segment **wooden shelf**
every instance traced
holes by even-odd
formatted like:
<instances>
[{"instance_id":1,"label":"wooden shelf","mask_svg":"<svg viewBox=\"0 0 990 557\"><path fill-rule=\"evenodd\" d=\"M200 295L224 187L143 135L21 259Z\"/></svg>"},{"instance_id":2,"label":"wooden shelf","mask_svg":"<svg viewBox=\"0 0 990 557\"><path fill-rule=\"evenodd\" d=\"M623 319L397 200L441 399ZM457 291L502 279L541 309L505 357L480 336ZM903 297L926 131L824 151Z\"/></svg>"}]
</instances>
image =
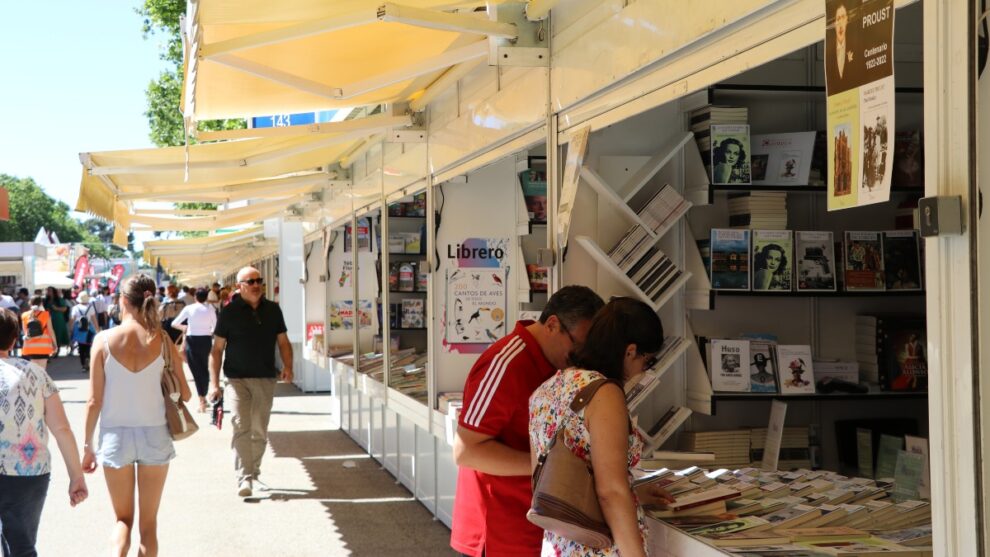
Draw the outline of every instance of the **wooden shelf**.
<instances>
[{"instance_id":1,"label":"wooden shelf","mask_svg":"<svg viewBox=\"0 0 990 557\"><path fill-rule=\"evenodd\" d=\"M883 291L843 291L827 292L805 291L782 291L778 292L766 291L725 291L713 289L711 292L717 297L749 297L772 298L808 298L812 297L831 298L856 298L873 297L877 298L890 297L911 297L918 296L922 297L926 295L926 291L907 291L903 290Z\"/></svg>"}]
</instances>

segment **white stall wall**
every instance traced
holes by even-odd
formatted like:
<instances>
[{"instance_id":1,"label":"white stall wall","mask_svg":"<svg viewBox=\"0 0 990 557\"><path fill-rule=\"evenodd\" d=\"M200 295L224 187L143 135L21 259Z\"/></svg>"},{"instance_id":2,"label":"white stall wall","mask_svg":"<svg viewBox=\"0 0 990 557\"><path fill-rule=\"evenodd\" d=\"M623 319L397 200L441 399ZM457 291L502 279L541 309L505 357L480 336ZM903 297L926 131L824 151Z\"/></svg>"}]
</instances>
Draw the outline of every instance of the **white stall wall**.
<instances>
[{"instance_id":1,"label":"white stall wall","mask_svg":"<svg viewBox=\"0 0 990 557\"><path fill-rule=\"evenodd\" d=\"M303 269L303 231L302 222L281 220L280 224L279 245L279 289L278 299L286 322L288 338L293 343L302 343L304 339L304 327L305 319L304 310L303 289L299 287Z\"/></svg>"},{"instance_id":2,"label":"white stall wall","mask_svg":"<svg viewBox=\"0 0 990 557\"><path fill-rule=\"evenodd\" d=\"M323 257L323 243L321 239L306 245L304 255L309 252L309 256L305 263L306 273L306 281L304 287L305 319L306 323L316 322L323 323L326 315L326 289L327 272Z\"/></svg>"},{"instance_id":3,"label":"white stall wall","mask_svg":"<svg viewBox=\"0 0 990 557\"><path fill-rule=\"evenodd\" d=\"M515 173L515 157L510 157L468 174L466 183L446 183L441 185L442 193L437 192L437 206L443 203L442 222L436 237L436 245L440 255L437 269L434 274L433 312L431 316L435 345L433 366L436 374L436 392L461 391L470 368L478 357L478 353L452 353L443 344L444 327L442 322L445 306L444 276L447 271L456 269L456 260L447 259L447 248L462 242L465 238L508 238L514 252L517 248L515 219L504 216L516 214L518 182ZM507 316L507 330L515 325L518 300L517 289L508 287ZM505 260L510 268L507 283L513 284L517 273L525 273L524 269L516 269L517 253L506 254ZM504 218L491 218L501 214Z\"/></svg>"}]
</instances>

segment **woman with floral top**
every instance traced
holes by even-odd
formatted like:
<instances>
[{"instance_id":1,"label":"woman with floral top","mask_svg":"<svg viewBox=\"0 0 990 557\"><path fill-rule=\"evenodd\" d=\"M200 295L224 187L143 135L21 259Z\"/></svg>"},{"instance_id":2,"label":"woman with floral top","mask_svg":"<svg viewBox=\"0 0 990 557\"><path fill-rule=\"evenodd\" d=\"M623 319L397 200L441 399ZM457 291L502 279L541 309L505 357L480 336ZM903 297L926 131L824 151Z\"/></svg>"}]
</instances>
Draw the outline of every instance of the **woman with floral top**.
<instances>
[{"instance_id":1,"label":"woman with floral top","mask_svg":"<svg viewBox=\"0 0 990 557\"><path fill-rule=\"evenodd\" d=\"M45 370L28 361L10 357L10 351L19 332L18 320L15 314L5 309L0 311L0 525L0 548L6 543L10 556L36 556L35 545L42 510L48 490L50 473L50 456L47 446L48 429L56 439L70 479L69 499L72 506L85 500L88 494L78 454L78 448L55 385Z\"/></svg>"},{"instance_id":2,"label":"woman with floral top","mask_svg":"<svg viewBox=\"0 0 990 557\"><path fill-rule=\"evenodd\" d=\"M602 556L645 557L645 528L639 504L670 501L669 494L655 485L632 493L630 469L639 462L643 441L631 426L622 386L624 382L650 368L661 348L663 336L661 321L653 309L644 303L630 298L615 298L596 314L584 343L571 354L572 367L559 371L536 390L530 398L529 436L534 469L539 456L547 453L560 428L564 431L563 442L575 455L589 462L594 472L595 488L604 517L611 531L614 543L607 549L595 549L548 531L544 536L542 553L543 557ZM571 402L584 387L603 377L611 382L600 388L587 405L577 413L570 409Z\"/></svg>"}]
</instances>

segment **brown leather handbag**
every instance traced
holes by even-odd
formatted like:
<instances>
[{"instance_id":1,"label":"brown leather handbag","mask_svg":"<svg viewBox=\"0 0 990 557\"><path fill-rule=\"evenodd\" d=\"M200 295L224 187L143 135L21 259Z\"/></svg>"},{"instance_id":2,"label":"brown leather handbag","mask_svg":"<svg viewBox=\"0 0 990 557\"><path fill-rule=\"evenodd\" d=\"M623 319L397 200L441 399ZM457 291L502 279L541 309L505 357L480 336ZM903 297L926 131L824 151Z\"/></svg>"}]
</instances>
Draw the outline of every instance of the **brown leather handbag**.
<instances>
[{"instance_id":1,"label":"brown leather handbag","mask_svg":"<svg viewBox=\"0 0 990 557\"><path fill-rule=\"evenodd\" d=\"M199 429L191 413L181 399L181 389L175 368L176 363L172 360L171 339L163 332L162 337L162 355L165 363L162 375L161 385L165 406L165 414L168 427L172 439L177 441L189 437ZM183 373L180 368L177 373ZM177 365L181 366L181 362Z\"/></svg>"},{"instance_id":2,"label":"brown leather handbag","mask_svg":"<svg viewBox=\"0 0 990 557\"><path fill-rule=\"evenodd\" d=\"M531 507L526 516L529 521L543 529L592 548L603 549L611 546L613 542L610 529L605 520L596 493L593 471L590 463L575 455L564 443L562 425L547 452L540 456L533 474L533 498ZM613 380L602 378L588 384L575 397L570 406L572 411L577 412L587 406L599 388Z\"/></svg>"}]
</instances>

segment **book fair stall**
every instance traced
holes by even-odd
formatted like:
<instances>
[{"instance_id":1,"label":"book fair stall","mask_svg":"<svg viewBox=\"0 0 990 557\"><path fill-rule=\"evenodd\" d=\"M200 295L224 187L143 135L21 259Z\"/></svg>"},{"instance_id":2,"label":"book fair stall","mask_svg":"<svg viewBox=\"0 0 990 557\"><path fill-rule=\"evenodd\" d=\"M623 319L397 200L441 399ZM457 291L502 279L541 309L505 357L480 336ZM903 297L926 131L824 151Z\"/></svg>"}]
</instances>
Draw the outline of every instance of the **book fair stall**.
<instances>
[{"instance_id":1,"label":"book fair stall","mask_svg":"<svg viewBox=\"0 0 990 557\"><path fill-rule=\"evenodd\" d=\"M853 9L838 0L745 0L726 5L715 18L674 2L503 2L482 11L450 10L441 2L415 2L416 8L387 4L379 14L338 30L328 7L307 17L327 25L305 33L273 24L265 39L251 35L205 44L194 84L186 83L188 119L364 104L378 106L329 133L348 146L326 154L316 195L295 201L265 275L280 278L279 297L298 301L299 386L305 390L331 390L342 429L444 523L450 525L457 472L451 449L465 378L478 355L522 319L536 319L552 292L568 284L588 285L602 296L633 296L654 307L664 323L664 343L655 366L626 386L626 400L646 446L636 482L660 482L677 502L648 510L651 555L977 555L983 536L980 351L978 291L985 255L975 255L977 212L971 209L973 175L970 70L948 61L968 51L969 11L933 1L869 0ZM322 50L363 33L396 48L413 43L400 68L360 67L357 52L324 58ZM268 40L299 49L301 63L267 66ZM205 0L190 19L190 31L224 23ZM341 70L335 86L315 82L319 66ZM413 34L387 36L393 24Z\"/></svg>"}]
</instances>

